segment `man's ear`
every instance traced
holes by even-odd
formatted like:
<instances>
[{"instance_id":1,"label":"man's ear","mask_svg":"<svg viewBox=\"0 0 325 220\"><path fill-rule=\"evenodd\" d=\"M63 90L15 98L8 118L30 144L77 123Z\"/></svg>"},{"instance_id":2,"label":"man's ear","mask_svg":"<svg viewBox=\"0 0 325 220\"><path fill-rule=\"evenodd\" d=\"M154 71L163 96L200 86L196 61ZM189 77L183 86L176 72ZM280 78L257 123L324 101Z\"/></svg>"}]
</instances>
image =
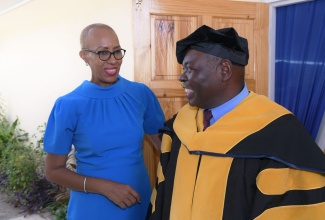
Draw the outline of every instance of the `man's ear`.
<instances>
[{"instance_id":1,"label":"man's ear","mask_svg":"<svg viewBox=\"0 0 325 220\"><path fill-rule=\"evenodd\" d=\"M230 79L232 75L232 65L230 60L226 59L225 59L221 61L221 69L222 81L224 82Z\"/></svg>"}]
</instances>

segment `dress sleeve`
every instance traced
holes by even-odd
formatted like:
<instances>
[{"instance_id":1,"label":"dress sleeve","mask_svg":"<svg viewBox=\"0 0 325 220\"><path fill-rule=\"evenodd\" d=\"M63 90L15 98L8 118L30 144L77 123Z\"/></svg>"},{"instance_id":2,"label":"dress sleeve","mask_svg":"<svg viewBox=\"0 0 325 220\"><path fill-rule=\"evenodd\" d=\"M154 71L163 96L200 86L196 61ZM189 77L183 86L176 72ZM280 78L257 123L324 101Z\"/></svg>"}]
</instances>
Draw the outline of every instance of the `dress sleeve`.
<instances>
[{"instance_id":1,"label":"dress sleeve","mask_svg":"<svg viewBox=\"0 0 325 220\"><path fill-rule=\"evenodd\" d=\"M76 121L77 123L77 118L72 106L67 105L69 104L63 100L65 99L59 98L55 103L53 108L48 119L45 131L44 138L44 152L60 155L68 154L70 151L72 146L73 134L75 129Z\"/></svg>"},{"instance_id":2,"label":"dress sleeve","mask_svg":"<svg viewBox=\"0 0 325 220\"><path fill-rule=\"evenodd\" d=\"M146 99L147 107L144 119L144 130L146 134L157 134L159 129L163 127L164 126L165 118L164 114L156 96L155 95L149 88L145 86Z\"/></svg>"}]
</instances>

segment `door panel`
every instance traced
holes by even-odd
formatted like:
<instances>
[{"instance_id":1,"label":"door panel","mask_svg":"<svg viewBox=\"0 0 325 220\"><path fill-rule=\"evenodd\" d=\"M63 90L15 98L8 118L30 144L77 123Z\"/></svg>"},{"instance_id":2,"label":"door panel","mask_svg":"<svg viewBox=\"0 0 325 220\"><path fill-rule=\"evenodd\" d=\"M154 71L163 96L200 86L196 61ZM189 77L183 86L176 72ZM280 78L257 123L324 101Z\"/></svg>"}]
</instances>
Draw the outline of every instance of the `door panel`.
<instances>
[{"instance_id":1,"label":"door panel","mask_svg":"<svg viewBox=\"0 0 325 220\"><path fill-rule=\"evenodd\" d=\"M250 55L249 62L245 69L246 73L246 82L249 89L260 94L267 95L268 63L268 4L252 2L239 2L222 0L133 0L133 18L135 69L135 81L143 82L151 88L158 98L167 119L171 118L187 101L185 97L184 91L181 87L178 78L182 70L176 59L176 42L181 39L186 37L203 24L210 26L215 29L227 27L234 27L240 35L248 39ZM143 145L145 161L148 168L152 185L155 181L159 153L153 147L146 138Z\"/></svg>"}]
</instances>

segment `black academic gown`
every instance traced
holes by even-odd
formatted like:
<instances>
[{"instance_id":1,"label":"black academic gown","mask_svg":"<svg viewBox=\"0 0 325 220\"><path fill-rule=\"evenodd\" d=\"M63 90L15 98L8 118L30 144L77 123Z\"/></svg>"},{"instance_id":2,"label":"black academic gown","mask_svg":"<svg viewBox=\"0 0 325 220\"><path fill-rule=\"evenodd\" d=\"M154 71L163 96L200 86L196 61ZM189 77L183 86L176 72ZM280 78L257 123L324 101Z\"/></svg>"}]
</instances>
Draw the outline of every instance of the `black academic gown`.
<instances>
[{"instance_id":1,"label":"black academic gown","mask_svg":"<svg viewBox=\"0 0 325 220\"><path fill-rule=\"evenodd\" d=\"M170 120L165 123L166 127L162 129L163 137L160 162L158 166L157 183L153 191L151 202L152 212L149 219L156 220L180 219L185 220L202 220L223 219L227 220L250 219L272 220L277 219L325 219L325 157L323 153L296 117L283 107L260 95L250 92L249 96L242 101L235 109L225 115L203 132L202 126L202 109L197 108L186 105Z\"/></svg>"}]
</instances>

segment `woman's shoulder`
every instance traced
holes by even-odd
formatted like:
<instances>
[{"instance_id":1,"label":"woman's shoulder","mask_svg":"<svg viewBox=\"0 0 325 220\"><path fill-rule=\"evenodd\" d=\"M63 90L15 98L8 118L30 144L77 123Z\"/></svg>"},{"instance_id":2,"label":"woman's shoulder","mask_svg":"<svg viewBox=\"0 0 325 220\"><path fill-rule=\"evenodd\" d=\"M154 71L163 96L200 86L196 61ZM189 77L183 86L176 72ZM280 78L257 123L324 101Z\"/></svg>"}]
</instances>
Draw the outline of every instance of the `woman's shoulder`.
<instances>
[{"instance_id":1,"label":"woman's shoulder","mask_svg":"<svg viewBox=\"0 0 325 220\"><path fill-rule=\"evenodd\" d=\"M123 78L121 79L125 82L123 82L125 85L128 91L133 92L139 91L138 92L153 94L152 90L145 84L140 82L128 80L128 79Z\"/></svg>"},{"instance_id":2,"label":"woman's shoulder","mask_svg":"<svg viewBox=\"0 0 325 220\"><path fill-rule=\"evenodd\" d=\"M79 92L81 87L81 85L71 91L65 94L58 97L55 102L57 106L59 103L60 105L67 104L71 105L72 103L76 103L81 101L84 100L85 97L81 96Z\"/></svg>"}]
</instances>

